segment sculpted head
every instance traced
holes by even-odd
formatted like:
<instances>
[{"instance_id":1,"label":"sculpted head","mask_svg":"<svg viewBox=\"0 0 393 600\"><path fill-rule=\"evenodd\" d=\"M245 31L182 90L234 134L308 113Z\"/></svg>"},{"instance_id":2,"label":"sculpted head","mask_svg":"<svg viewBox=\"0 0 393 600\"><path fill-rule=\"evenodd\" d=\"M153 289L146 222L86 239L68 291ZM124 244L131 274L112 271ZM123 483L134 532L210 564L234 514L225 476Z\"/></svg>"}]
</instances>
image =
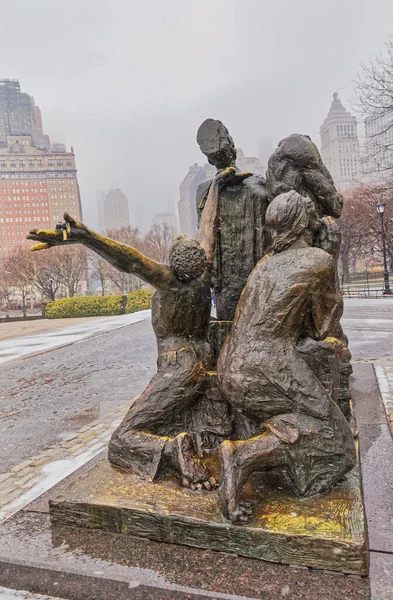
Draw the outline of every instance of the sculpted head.
<instances>
[{"instance_id":1,"label":"sculpted head","mask_svg":"<svg viewBox=\"0 0 393 600\"><path fill-rule=\"evenodd\" d=\"M280 252L290 247L298 240L302 237L311 245L313 235L319 228L321 223L313 203L308 197L302 196L293 189L276 197L269 205L266 214L266 225L269 229L272 240L272 247L275 252Z\"/></svg>"},{"instance_id":2,"label":"sculpted head","mask_svg":"<svg viewBox=\"0 0 393 600\"><path fill-rule=\"evenodd\" d=\"M236 156L236 149L233 140L228 131L221 121L212 119L207 119L200 126L197 133L197 141L203 154L207 157L209 163L213 165L219 170L224 169L230 166L235 166Z\"/></svg>"},{"instance_id":3,"label":"sculpted head","mask_svg":"<svg viewBox=\"0 0 393 600\"><path fill-rule=\"evenodd\" d=\"M189 281L198 277L203 273L207 265L206 255L204 250L197 240L189 239L184 235L180 235L175 238L170 250L170 265L172 270L177 278L182 281Z\"/></svg>"}]
</instances>

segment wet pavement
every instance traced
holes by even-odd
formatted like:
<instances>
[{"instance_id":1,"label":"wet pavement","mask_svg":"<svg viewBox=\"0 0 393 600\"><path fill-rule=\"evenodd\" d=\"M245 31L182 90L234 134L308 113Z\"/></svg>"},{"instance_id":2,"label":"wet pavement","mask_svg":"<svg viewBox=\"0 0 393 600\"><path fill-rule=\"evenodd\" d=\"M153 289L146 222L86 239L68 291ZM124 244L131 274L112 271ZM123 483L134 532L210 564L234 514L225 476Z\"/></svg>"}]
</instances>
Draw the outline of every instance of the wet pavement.
<instances>
[{"instance_id":1,"label":"wet pavement","mask_svg":"<svg viewBox=\"0 0 393 600\"><path fill-rule=\"evenodd\" d=\"M393 298L379 299L344 299L344 317L342 321L343 328L349 339L349 346L354 359L371 360L393 356Z\"/></svg>"},{"instance_id":2,"label":"wet pavement","mask_svg":"<svg viewBox=\"0 0 393 600\"><path fill-rule=\"evenodd\" d=\"M49 351L62 346L69 345L87 338L114 330L150 318L151 310L146 310L126 315L114 316L102 319L96 319L75 325L68 326L59 329L37 334L14 338L0 341L0 365L35 354Z\"/></svg>"},{"instance_id":3,"label":"wet pavement","mask_svg":"<svg viewBox=\"0 0 393 600\"><path fill-rule=\"evenodd\" d=\"M12 320L0 322L0 341L25 336L32 336L51 331L55 329L60 329L74 325L82 324L99 320L107 319L108 317L97 316L99 317L84 317L74 318L52 319L38 318L40 319Z\"/></svg>"},{"instance_id":4,"label":"wet pavement","mask_svg":"<svg viewBox=\"0 0 393 600\"><path fill-rule=\"evenodd\" d=\"M0 442L2 458L0 465L0 474L19 464L65 438L69 434L100 419L137 395L143 390L156 369L156 345L150 319L82 340L70 345L3 365L0 369Z\"/></svg>"},{"instance_id":5,"label":"wet pavement","mask_svg":"<svg viewBox=\"0 0 393 600\"><path fill-rule=\"evenodd\" d=\"M38 467L47 465L47 482L56 483L105 447L107 437L132 398L141 392L156 369L156 344L149 319L86 337L86 329L71 332L75 337L29 357L29 351L40 352L42 339L36 339L33 346L18 346L11 360L0 367L0 440L3 461L0 465L0 479L13 472L26 493L32 480L30 465L34 456ZM40 555L37 564L48 566L48 572L37 575L36 590L54 597L62 584L75 590L70 599L85 599L80 590L87 586L95 591L91 598L144 598L236 598L230 594L242 592L248 598L320 598L332 600L337 598L370 598L367 580L307 571L184 548L125 539L98 532L68 532L68 542L52 545L47 513L47 494L0 525L0 548L9 550L14 540L12 555L15 565L4 571L0 585L10 586L16 577L21 586L26 582L25 589L32 589L31 574L16 565ZM393 564L391 540L393 536L392 481L385 473L390 471L393 452L392 441L378 389L372 379L373 362L385 372L385 395L390 393L390 366L393 362L393 299L363 300L345 299L344 328L350 339L350 346L355 361L367 361L357 365L364 376L357 388L361 410L358 425L361 430L361 453L371 540L372 600L389 600L392 580ZM108 584L108 568L133 556L135 571L116 573ZM68 573L76 555L80 557L80 573L90 576L78 586ZM171 587L155 595L151 592L151 585L159 587L168 574ZM36 490L15 507L22 507L44 490L38 478ZM13 353L15 340L8 340L7 345L0 347L4 353ZM106 579L100 582L100 594L94 586L92 577ZM176 586L186 581L191 589L189 594ZM65 569L57 581L51 569ZM62 337L45 335L47 345ZM160 569L161 561L173 563ZM219 588L223 595L210 591ZM135 593L130 591L130 585L135 585ZM209 590L202 594L200 586Z\"/></svg>"}]
</instances>

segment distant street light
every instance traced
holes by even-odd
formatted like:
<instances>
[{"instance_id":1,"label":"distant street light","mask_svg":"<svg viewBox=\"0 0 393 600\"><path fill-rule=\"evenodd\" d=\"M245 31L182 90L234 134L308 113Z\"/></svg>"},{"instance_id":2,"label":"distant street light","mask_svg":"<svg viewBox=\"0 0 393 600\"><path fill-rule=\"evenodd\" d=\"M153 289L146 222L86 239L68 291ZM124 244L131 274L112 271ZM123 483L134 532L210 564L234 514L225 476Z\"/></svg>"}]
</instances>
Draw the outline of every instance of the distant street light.
<instances>
[{"instance_id":1,"label":"distant street light","mask_svg":"<svg viewBox=\"0 0 393 600\"><path fill-rule=\"evenodd\" d=\"M377 210L380 216L381 220L381 231L383 248L384 270L383 274L384 276L384 286L383 293L384 295L393 293L391 292L389 278L389 273L387 261L386 240L385 230L384 223L384 214L386 206L385 202L379 201L377 204Z\"/></svg>"}]
</instances>

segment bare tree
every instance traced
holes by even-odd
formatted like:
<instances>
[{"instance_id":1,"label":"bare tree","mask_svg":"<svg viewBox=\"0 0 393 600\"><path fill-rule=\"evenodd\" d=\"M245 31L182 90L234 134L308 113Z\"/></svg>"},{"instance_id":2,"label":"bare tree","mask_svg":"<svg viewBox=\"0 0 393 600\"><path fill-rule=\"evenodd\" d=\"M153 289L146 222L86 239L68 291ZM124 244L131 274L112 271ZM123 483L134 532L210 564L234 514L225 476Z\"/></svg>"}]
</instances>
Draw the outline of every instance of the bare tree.
<instances>
[{"instance_id":1,"label":"bare tree","mask_svg":"<svg viewBox=\"0 0 393 600\"><path fill-rule=\"evenodd\" d=\"M33 261L34 275L33 284L37 291L49 300L54 301L62 283L61 272L59 267L56 249L49 249L46 253L36 252L33 253Z\"/></svg>"},{"instance_id":2,"label":"bare tree","mask_svg":"<svg viewBox=\"0 0 393 600\"><path fill-rule=\"evenodd\" d=\"M32 255L28 248L18 246L4 259L4 267L9 278L9 282L12 289L21 298L23 310L26 308L26 300L33 286L34 278L34 267Z\"/></svg>"},{"instance_id":3,"label":"bare tree","mask_svg":"<svg viewBox=\"0 0 393 600\"><path fill-rule=\"evenodd\" d=\"M104 296L107 288L111 281L110 273L113 268L106 260L97 254L89 250L88 255L88 261L90 272L96 280L100 281L101 287L101 295Z\"/></svg>"},{"instance_id":4,"label":"bare tree","mask_svg":"<svg viewBox=\"0 0 393 600\"><path fill-rule=\"evenodd\" d=\"M119 271L113 267L109 266L108 276L110 280L120 292L128 293L142 287L143 282L139 277L123 272ZM107 233L110 238L117 240L133 247L143 252L145 251L144 241L140 236L139 229L128 226L120 229L110 230Z\"/></svg>"},{"instance_id":5,"label":"bare tree","mask_svg":"<svg viewBox=\"0 0 393 600\"><path fill-rule=\"evenodd\" d=\"M358 110L366 120L366 125L369 129L368 142L364 159L364 172L371 172L387 172L389 180L391 173L392 181L384 186L392 189L393 185L393 37L390 37L385 45L385 49L377 55L370 59L369 64L363 64L355 82L356 106Z\"/></svg>"},{"instance_id":6,"label":"bare tree","mask_svg":"<svg viewBox=\"0 0 393 600\"><path fill-rule=\"evenodd\" d=\"M155 224L151 227L144 240L145 244L145 251L146 255L162 263L169 264L169 254L171 245L175 236L175 229L166 223L162 224Z\"/></svg>"},{"instance_id":7,"label":"bare tree","mask_svg":"<svg viewBox=\"0 0 393 600\"><path fill-rule=\"evenodd\" d=\"M12 284L10 274L6 269L4 260L0 265L0 306L7 308L9 305L12 292Z\"/></svg>"},{"instance_id":8,"label":"bare tree","mask_svg":"<svg viewBox=\"0 0 393 600\"><path fill-rule=\"evenodd\" d=\"M376 208L377 202L381 200L386 202L386 209L385 230L389 257L393 262L393 204L384 186L360 186L344 194L344 207L339 223L342 238L341 247L341 259L344 281L349 282L350 265L355 263L359 259L381 262L382 250L382 240L380 219Z\"/></svg>"},{"instance_id":9,"label":"bare tree","mask_svg":"<svg viewBox=\"0 0 393 600\"><path fill-rule=\"evenodd\" d=\"M87 254L86 249L80 246L65 246L55 248L57 266L61 284L65 286L69 297L73 297L78 293L80 284L83 279L87 277Z\"/></svg>"}]
</instances>

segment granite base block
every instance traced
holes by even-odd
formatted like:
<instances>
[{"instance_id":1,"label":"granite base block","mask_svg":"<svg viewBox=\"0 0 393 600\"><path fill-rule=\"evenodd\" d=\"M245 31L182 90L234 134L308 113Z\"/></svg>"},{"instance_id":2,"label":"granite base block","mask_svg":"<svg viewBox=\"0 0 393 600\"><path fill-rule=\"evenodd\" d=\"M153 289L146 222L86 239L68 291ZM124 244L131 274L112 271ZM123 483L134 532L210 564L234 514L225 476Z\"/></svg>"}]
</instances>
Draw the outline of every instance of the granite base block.
<instances>
[{"instance_id":1,"label":"granite base block","mask_svg":"<svg viewBox=\"0 0 393 600\"><path fill-rule=\"evenodd\" d=\"M217 491L194 492L180 487L173 476L156 483L147 482L136 475L114 468L104 456L86 473L74 481L49 503L52 526L72 526L105 531L228 553L273 562L318 568L358 575L368 575L368 554L366 530L358 466L336 487L323 497L310 499L299 499L289 494L288 490L276 490L273 486L269 487L268 477L259 474L250 479L243 491L243 499L252 502L253 515L247 524L231 525L223 517L219 509Z\"/></svg>"}]
</instances>

